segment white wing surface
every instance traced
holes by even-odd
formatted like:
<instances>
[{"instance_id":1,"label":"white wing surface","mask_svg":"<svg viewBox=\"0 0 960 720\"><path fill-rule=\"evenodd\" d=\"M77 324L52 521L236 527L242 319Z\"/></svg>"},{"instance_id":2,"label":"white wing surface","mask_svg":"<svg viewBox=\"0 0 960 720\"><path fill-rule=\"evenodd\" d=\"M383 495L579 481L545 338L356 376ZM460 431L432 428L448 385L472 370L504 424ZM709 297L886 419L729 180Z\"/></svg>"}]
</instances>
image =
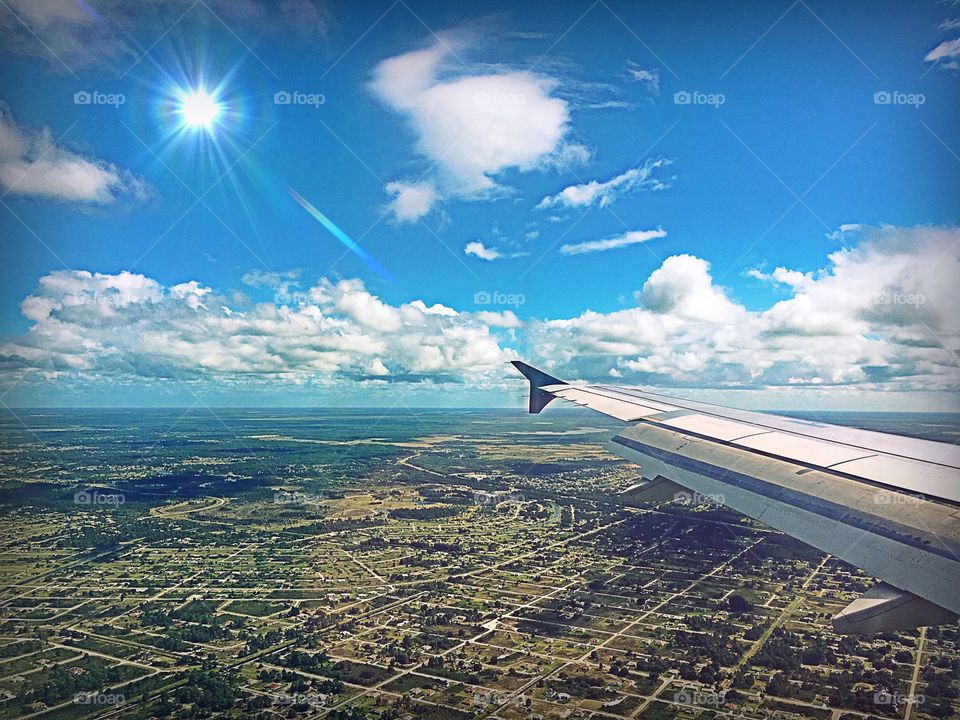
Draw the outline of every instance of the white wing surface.
<instances>
[{"instance_id":1,"label":"white wing surface","mask_svg":"<svg viewBox=\"0 0 960 720\"><path fill-rule=\"evenodd\" d=\"M539 413L555 396L632 424L606 444L613 453L639 464L647 480L631 488L623 498L630 504L663 499L673 489L709 497L868 572L882 581L834 618L835 630L852 633L876 632L956 621L960 608L960 446L736 409L655 394L637 388L566 383L520 361L512 362L531 382L530 412Z\"/></svg>"}]
</instances>

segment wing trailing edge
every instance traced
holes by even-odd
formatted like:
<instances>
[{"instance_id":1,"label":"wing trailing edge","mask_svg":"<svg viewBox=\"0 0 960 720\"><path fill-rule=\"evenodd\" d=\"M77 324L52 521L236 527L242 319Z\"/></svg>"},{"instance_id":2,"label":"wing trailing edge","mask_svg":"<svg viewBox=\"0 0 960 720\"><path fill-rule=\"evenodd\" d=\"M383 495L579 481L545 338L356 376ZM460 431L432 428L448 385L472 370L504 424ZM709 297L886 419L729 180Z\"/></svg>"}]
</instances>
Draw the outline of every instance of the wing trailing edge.
<instances>
[{"instance_id":1,"label":"wing trailing edge","mask_svg":"<svg viewBox=\"0 0 960 720\"><path fill-rule=\"evenodd\" d=\"M915 595L882 582L872 587L837 614L832 620L833 629L840 634L870 634L900 630L907 630L919 627L955 623L958 618L957 614Z\"/></svg>"}]
</instances>

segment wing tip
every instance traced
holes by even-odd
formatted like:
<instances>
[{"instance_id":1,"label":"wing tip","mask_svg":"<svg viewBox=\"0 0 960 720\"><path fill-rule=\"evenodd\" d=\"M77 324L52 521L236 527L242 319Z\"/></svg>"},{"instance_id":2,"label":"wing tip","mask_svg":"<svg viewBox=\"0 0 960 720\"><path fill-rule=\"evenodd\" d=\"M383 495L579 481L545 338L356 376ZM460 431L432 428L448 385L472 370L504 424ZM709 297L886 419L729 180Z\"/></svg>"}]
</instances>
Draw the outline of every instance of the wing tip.
<instances>
[{"instance_id":1,"label":"wing tip","mask_svg":"<svg viewBox=\"0 0 960 720\"><path fill-rule=\"evenodd\" d=\"M528 412L532 414L539 414L547 404L554 399L554 395L543 390L542 386L553 385L562 385L566 383L520 360L511 360L511 364L529 381L530 385Z\"/></svg>"}]
</instances>

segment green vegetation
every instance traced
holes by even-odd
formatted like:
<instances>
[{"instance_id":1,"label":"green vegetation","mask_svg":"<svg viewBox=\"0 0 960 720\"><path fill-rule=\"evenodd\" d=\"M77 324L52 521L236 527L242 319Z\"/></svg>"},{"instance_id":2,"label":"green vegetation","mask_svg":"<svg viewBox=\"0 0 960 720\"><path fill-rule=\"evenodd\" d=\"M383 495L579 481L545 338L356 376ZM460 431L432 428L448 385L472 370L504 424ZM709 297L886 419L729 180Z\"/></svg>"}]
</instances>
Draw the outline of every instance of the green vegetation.
<instances>
[{"instance_id":1,"label":"green vegetation","mask_svg":"<svg viewBox=\"0 0 960 720\"><path fill-rule=\"evenodd\" d=\"M828 619L870 581L790 539L759 529L727 510L669 504L646 513L624 508L615 498L636 479L636 468L611 457L594 443L607 429L529 436L529 418L501 413L333 414L240 411L226 427L189 418L194 430L171 429L177 417L112 420L109 413L36 437L18 436L5 476L23 479L0 486L1 550L10 563L0 593L0 720L26 715L79 720L102 713L135 720L201 718L270 720L318 715L335 720L468 719L489 711L509 720L578 712L628 717L649 701L639 718L711 718L741 711L827 718L834 709L894 720L904 708L876 703L877 692L901 699L910 691L919 634L894 633L874 638L837 637ZM915 692L924 696L923 716L952 718L960 713L960 631L948 625L927 631ZM121 507L73 503L78 486L125 494ZM550 423L561 432L582 430L583 419L561 415ZM696 711L671 701L680 687L694 692Z\"/></svg>"}]
</instances>

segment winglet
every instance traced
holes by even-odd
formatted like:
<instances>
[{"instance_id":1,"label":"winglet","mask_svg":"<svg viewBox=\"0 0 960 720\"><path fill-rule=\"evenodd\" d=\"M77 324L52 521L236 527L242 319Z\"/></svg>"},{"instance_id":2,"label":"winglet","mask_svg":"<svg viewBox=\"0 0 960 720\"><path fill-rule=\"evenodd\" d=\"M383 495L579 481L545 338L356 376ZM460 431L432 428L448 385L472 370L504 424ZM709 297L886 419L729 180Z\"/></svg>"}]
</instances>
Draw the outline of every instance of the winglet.
<instances>
[{"instance_id":1,"label":"winglet","mask_svg":"<svg viewBox=\"0 0 960 720\"><path fill-rule=\"evenodd\" d=\"M554 399L553 395L541 389L549 385L562 385L566 383L519 360L510 361L530 382L529 413L538 414L548 403Z\"/></svg>"}]
</instances>

